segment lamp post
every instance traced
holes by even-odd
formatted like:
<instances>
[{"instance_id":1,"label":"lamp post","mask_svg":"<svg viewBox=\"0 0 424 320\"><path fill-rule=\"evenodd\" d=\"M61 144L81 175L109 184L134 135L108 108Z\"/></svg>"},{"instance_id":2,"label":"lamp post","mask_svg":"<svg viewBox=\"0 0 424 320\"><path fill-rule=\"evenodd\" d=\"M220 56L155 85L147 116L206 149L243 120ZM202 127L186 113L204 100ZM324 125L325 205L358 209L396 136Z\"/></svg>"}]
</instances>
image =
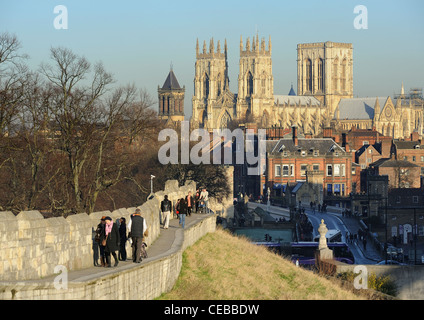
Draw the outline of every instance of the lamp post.
<instances>
[{"instance_id":1,"label":"lamp post","mask_svg":"<svg viewBox=\"0 0 424 320\"><path fill-rule=\"evenodd\" d=\"M152 174L150 179L151 181L151 193L148 195L147 200L153 199L154 198L153 189L153 179L156 177L153 175Z\"/></svg>"},{"instance_id":2,"label":"lamp post","mask_svg":"<svg viewBox=\"0 0 424 320\"><path fill-rule=\"evenodd\" d=\"M156 177L153 175L151 175L151 180L150 178L151 182L151 194L153 194L153 179Z\"/></svg>"}]
</instances>

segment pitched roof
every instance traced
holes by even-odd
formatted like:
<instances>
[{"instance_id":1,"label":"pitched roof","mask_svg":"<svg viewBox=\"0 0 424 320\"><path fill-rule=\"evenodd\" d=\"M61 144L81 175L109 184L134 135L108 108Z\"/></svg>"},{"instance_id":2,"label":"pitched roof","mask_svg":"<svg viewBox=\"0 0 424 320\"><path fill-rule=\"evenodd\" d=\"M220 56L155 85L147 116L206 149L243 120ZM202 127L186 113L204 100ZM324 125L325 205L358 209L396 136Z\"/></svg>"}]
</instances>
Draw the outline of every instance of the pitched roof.
<instances>
[{"instance_id":1,"label":"pitched roof","mask_svg":"<svg viewBox=\"0 0 424 320\"><path fill-rule=\"evenodd\" d=\"M175 75L172 69L170 71L162 87L162 89L181 89L181 88Z\"/></svg>"},{"instance_id":2,"label":"pitched roof","mask_svg":"<svg viewBox=\"0 0 424 320\"><path fill-rule=\"evenodd\" d=\"M397 149L424 149L424 145L422 145L420 141L393 141Z\"/></svg>"},{"instance_id":3,"label":"pitched roof","mask_svg":"<svg viewBox=\"0 0 424 320\"><path fill-rule=\"evenodd\" d=\"M398 160L387 158L384 158L380 159L371 164L370 166L377 167L401 167L399 168L408 167L419 167L419 166L415 164L405 160Z\"/></svg>"},{"instance_id":4,"label":"pitched roof","mask_svg":"<svg viewBox=\"0 0 424 320\"><path fill-rule=\"evenodd\" d=\"M296 94L293 88L293 85L291 85L291 88L288 94L290 96L296 96Z\"/></svg>"},{"instance_id":5,"label":"pitched roof","mask_svg":"<svg viewBox=\"0 0 424 320\"><path fill-rule=\"evenodd\" d=\"M329 138L324 138L304 139L298 138L298 145L296 146L291 138L286 138L278 140L267 141L266 146L266 151L270 153L279 153L285 151L294 152L303 151L310 152L318 149L320 155L336 151L336 150L340 152L345 153L344 149L339 146L333 139Z\"/></svg>"},{"instance_id":6,"label":"pitched roof","mask_svg":"<svg viewBox=\"0 0 424 320\"><path fill-rule=\"evenodd\" d=\"M306 106L312 105L313 106L318 106L320 105L320 101L314 97L310 96L300 96L292 95L288 94L290 95L274 95L274 99L275 103L276 103L278 99L279 104L284 104L293 105L298 104Z\"/></svg>"},{"instance_id":7,"label":"pitched roof","mask_svg":"<svg viewBox=\"0 0 424 320\"><path fill-rule=\"evenodd\" d=\"M341 99L338 106L339 112L339 119L350 119L366 120L374 118L374 109L377 98L382 110L388 98L389 97L372 97L370 98L359 98ZM334 116L337 119L337 109Z\"/></svg>"}]
</instances>

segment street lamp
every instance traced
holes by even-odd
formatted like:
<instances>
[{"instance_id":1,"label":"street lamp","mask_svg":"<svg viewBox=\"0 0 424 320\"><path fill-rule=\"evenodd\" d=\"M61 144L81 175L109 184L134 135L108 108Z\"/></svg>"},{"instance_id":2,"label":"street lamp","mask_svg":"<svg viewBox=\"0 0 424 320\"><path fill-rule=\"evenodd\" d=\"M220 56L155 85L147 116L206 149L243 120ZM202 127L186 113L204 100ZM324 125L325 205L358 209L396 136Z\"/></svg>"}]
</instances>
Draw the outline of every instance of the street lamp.
<instances>
[{"instance_id":1,"label":"street lamp","mask_svg":"<svg viewBox=\"0 0 424 320\"><path fill-rule=\"evenodd\" d=\"M153 191L153 179L156 177L153 175L152 174L150 179L151 181L151 192L147 198L147 200L153 199L154 198Z\"/></svg>"},{"instance_id":2,"label":"street lamp","mask_svg":"<svg viewBox=\"0 0 424 320\"><path fill-rule=\"evenodd\" d=\"M156 177L153 175L151 175L151 194L153 194L153 179Z\"/></svg>"}]
</instances>

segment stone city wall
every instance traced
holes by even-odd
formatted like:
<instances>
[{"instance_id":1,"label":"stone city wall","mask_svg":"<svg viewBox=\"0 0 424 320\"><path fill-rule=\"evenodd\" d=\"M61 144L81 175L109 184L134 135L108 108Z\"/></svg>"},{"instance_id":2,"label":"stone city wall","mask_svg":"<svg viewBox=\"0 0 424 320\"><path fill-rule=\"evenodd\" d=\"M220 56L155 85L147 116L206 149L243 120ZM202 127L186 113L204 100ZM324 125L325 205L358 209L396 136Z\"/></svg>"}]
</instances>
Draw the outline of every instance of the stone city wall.
<instances>
[{"instance_id":1,"label":"stone city wall","mask_svg":"<svg viewBox=\"0 0 424 320\"><path fill-rule=\"evenodd\" d=\"M67 288L61 289L55 288L53 281L30 281L0 282L0 300L116 300L151 300L172 289L180 273L182 265L182 256L185 248L189 247L206 234L215 231L216 225L216 215L204 215L203 219L184 229L177 229L175 239L170 249L152 260L140 265L132 265L128 268L103 275L99 274L82 277L74 281L70 281Z\"/></svg>"},{"instance_id":2,"label":"stone city wall","mask_svg":"<svg viewBox=\"0 0 424 320\"><path fill-rule=\"evenodd\" d=\"M93 266L93 253L92 249L94 232L102 216L109 216L115 221L121 217L125 217L128 222L131 214L135 212L136 207L119 209L112 212L108 211L96 212L89 215L85 213L71 215L66 218L58 217L45 219L38 211L29 211L21 212L16 216L11 212L0 212L0 281L21 281L38 279L55 274L55 267L60 265L66 267L68 271L83 269ZM185 197L190 190L194 195L197 183L189 182L179 188L178 182L174 180L166 181L165 190L156 192L154 198L147 201L139 207L147 223L149 235L145 240L148 246L160 235L160 204L165 194L175 203L178 198Z\"/></svg>"}]
</instances>

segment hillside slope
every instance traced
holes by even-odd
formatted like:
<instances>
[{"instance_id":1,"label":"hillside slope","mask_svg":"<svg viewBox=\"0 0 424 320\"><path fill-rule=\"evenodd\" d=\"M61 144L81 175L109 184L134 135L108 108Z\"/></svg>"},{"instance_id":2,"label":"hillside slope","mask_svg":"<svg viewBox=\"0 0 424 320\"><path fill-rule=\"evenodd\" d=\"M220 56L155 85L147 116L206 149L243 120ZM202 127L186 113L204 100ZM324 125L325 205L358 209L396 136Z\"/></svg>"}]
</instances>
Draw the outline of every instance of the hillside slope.
<instances>
[{"instance_id":1,"label":"hillside slope","mask_svg":"<svg viewBox=\"0 0 424 320\"><path fill-rule=\"evenodd\" d=\"M350 300L363 299L352 292L343 289L335 283L322 277L318 276L310 271L297 267L290 261L270 252L265 248L253 245L246 239L234 236L224 230L218 230L214 233L208 234L184 252L182 269L179 279L171 292L163 295L158 299L171 300L249 300L253 299L262 300L313 300L317 299L324 300Z\"/></svg>"}]
</instances>

